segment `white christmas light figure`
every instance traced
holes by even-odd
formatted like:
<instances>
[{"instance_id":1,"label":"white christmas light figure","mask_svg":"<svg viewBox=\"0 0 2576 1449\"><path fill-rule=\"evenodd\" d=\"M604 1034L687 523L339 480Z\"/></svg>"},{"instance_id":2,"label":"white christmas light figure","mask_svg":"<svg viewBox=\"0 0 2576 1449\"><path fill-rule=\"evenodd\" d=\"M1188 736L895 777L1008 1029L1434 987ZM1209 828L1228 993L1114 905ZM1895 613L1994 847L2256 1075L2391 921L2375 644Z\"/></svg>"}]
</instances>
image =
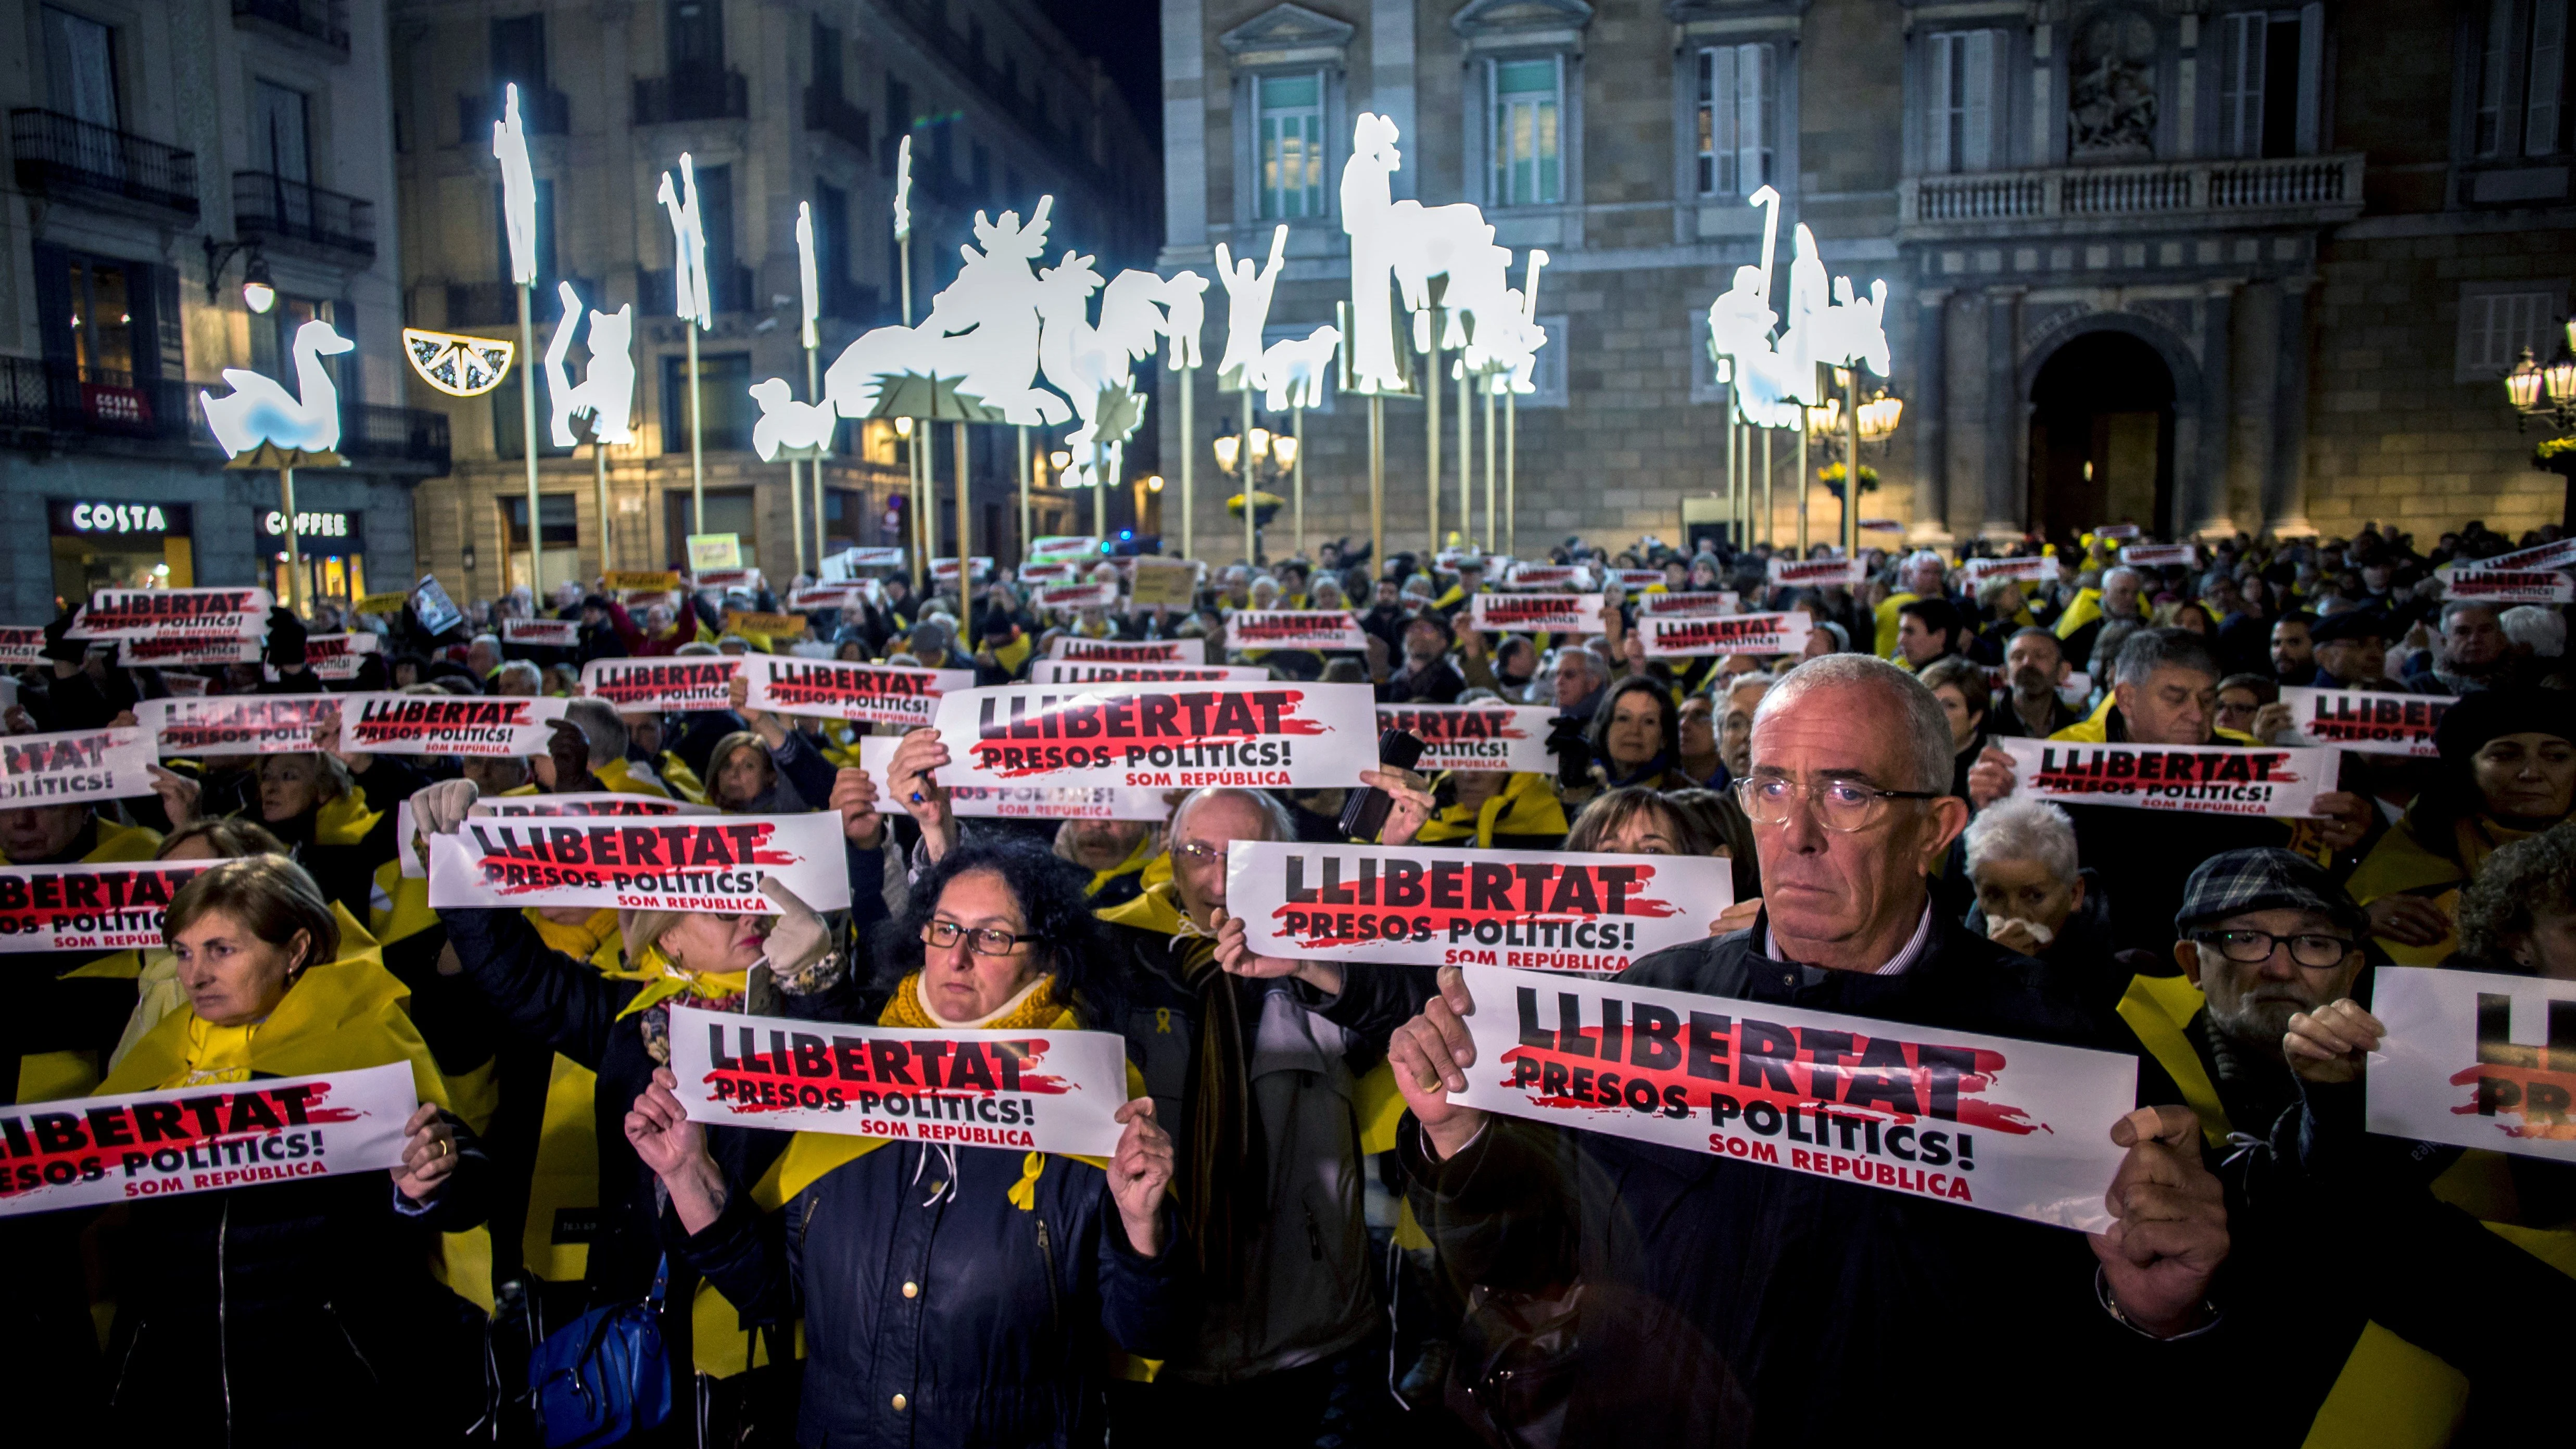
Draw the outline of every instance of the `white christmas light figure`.
<instances>
[{"instance_id":1,"label":"white christmas light figure","mask_svg":"<svg viewBox=\"0 0 2576 1449\"><path fill-rule=\"evenodd\" d=\"M798 246L802 320L800 345L809 349L818 346L819 290L815 242L810 203L800 201L796 232Z\"/></svg>"},{"instance_id":2,"label":"white christmas light figure","mask_svg":"<svg viewBox=\"0 0 2576 1449\"><path fill-rule=\"evenodd\" d=\"M513 83L506 87L504 117L493 124L493 154L500 166L503 189L503 211L514 285L527 286L537 280L537 257L535 230L536 185L521 118L517 86Z\"/></svg>"},{"instance_id":3,"label":"white christmas light figure","mask_svg":"<svg viewBox=\"0 0 2576 1449\"><path fill-rule=\"evenodd\" d=\"M675 264L673 270L676 315L702 329L712 326L711 304L706 269L706 243L691 155L684 152L680 159L680 182L675 188L670 171L662 172L656 196L668 213L675 236Z\"/></svg>"},{"instance_id":4,"label":"white christmas light figure","mask_svg":"<svg viewBox=\"0 0 2576 1449\"><path fill-rule=\"evenodd\" d=\"M1222 391L1250 391L1261 387L1260 360L1264 347L1263 333L1278 277L1283 265L1288 229L1284 223L1275 227L1266 261L1257 268L1251 258L1233 258L1225 242L1216 243L1215 254L1219 279L1228 294L1226 343L1219 365L1218 387Z\"/></svg>"},{"instance_id":5,"label":"white christmas light figure","mask_svg":"<svg viewBox=\"0 0 2576 1449\"><path fill-rule=\"evenodd\" d=\"M1174 371L1203 366L1201 343L1205 309L1203 296L1208 280L1189 270L1182 270L1166 280L1163 292L1166 314L1163 332L1172 342L1165 355L1167 368Z\"/></svg>"},{"instance_id":6,"label":"white christmas light figure","mask_svg":"<svg viewBox=\"0 0 2576 1449\"><path fill-rule=\"evenodd\" d=\"M761 415L754 427L753 440L756 453L765 462L775 461L783 451L793 458L817 453L829 440L838 418L830 402L811 404L794 401L791 385L779 377L753 384L748 392L760 405Z\"/></svg>"},{"instance_id":7,"label":"white christmas light figure","mask_svg":"<svg viewBox=\"0 0 2576 1449\"><path fill-rule=\"evenodd\" d=\"M1325 324L1302 339L1284 339L1265 348L1259 365L1265 391L1263 407L1272 412L1321 407L1325 381L1330 375L1333 358L1341 340L1338 328Z\"/></svg>"},{"instance_id":8,"label":"white christmas light figure","mask_svg":"<svg viewBox=\"0 0 2576 1449\"><path fill-rule=\"evenodd\" d=\"M973 229L983 248L960 246L964 263L956 279L933 300L929 314L920 325L876 327L853 342L825 372L824 391L841 416L860 420L874 415L882 388L907 376L952 383L955 395L1016 425L1055 425L1073 415L1063 399L1035 385L1040 341L1039 283L1031 265L1044 249L1053 197L1042 197L1026 226L1014 210L993 221L979 210Z\"/></svg>"},{"instance_id":9,"label":"white christmas light figure","mask_svg":"<svg viewBox=\"0 0 2576 1449\"><path fill-rule=\"evenodd\" d=\"M633 442L632 409L637 374L631 354L634 319L634 304L625 304L616 313L586 312L590 362L581 383L571 382L566 359L577 334L583 330L584 308L571 281L559 281L557 289L563 312L544 359L551 401L551 436L556 447L571 448L579 442L573 420L587 413L593 442L622 445Z\"/></svg>"},{"instance_id":10,"label":"white christmas light figure","mask_svg":"<svg viewBox=\"0 0 2576 1449\"><path fill-rule=\"evenodd\" d=\"M911 215L909 205L909 196L912 184L911 167L911 136L907 134L900 139L898 150L898 171L894 202L894 237L899 242L908 241L911 230Z\"/></svg>"},{"instance_id":11,"label":"white christmas light figure","mask_svg":"<svg viewBox=\"0 0 2576 1449\"><path fill-rule=\"evenodd\" d=\"M1142 419L1144 397L1132 385L1133 362L1151 355L1168 324L1168 299L1179 281L1136 270L1123 271L1103 290L1099 324L1089 322L1089 297L1102 286L1093 258L1068 252L1060 265L1040 272L1042 329L1037 357L1048 381L1071 398L1082 425L1065 442L1075 460L1067 486L1101 486L1115 480L1103 466ZM1184 284L1178 290L1193 297L1198 291Z\"/></svg>"},{"instance_id":12,"label":"white christmas light figure","mask_svg":"<svg viewBox=\"0 0 2576 1449\"><path fill-rule=\"evenodd\" d=\"M238 457L267 443L284 450L318 453L336 450L342 432L337 387L319 358L351 351L355 343L339 335L328 322L316 319L300 325L291 346L297 389L292 395L279 382L247 369L227 368L221 374L233 391L221 398L200 390L201 407L212 432L229 457Z\"/></svg>"},{"instance_id":13,"label":"white christmas light figure","mask_svg":"<svg viewBox=\"0 0 2576 1449\"><path fill-rule=\"evenodd\" d=\"M1494 232L1473 203L1426 207L1414 200L1391 200L1391 176L1401 165L1398 127L1386 117L1364 112L1355 123L1353 149L1340 183L1343 226L1352 239L1352 371L1361 391L1394 390L1402 386L1387 292L1392 284L1415 319L1417 347L1426 342L1431 278L1445 278L1442 306L1451 316L1440 342L1444 348L1460 345L1471 333L1468 319L1478 310L1503 306L1508 250L1494 246Z\"/></svg>"}]
</instances>

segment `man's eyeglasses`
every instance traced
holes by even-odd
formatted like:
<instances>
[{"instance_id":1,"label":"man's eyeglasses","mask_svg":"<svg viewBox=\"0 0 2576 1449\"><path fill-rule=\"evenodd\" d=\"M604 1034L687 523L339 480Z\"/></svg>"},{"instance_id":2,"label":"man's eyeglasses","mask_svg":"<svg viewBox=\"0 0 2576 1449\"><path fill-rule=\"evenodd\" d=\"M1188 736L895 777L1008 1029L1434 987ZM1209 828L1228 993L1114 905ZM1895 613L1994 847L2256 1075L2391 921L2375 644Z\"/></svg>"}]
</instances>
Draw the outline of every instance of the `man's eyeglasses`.
<instances>
[{"instance_id":1,"label":"man's eyeglasses","mask_svg":"<svg viewBox=\"0 0 2576 1449\"><path fill-rule=\"evenodd\" d=\"M1754 775L1735 781L1733 788L1749 819L1758 824L1778 825L1786 823L1803 797L1824 827L1844 834L1865 830L1884 814L1887 800L1936 800L1947 792L1883 790L1859 780L1837 779L1806 785L1781 775Z\"/></svg>"},{"instance_id":2,"label":"man's eyeglasses","mask_svg":"<svg viewBox=\"0 0 2576 1449\"><path fill-rule=\"evenodd\" d=\"M2292 960L2299 966L2315 969L2338 967L2355 947L2354 941L2329 935L2309 933L2282 936L2255 930L2225 930L2195 933L2193 940L2216 948L2227 959L2242 964L2260 964L2270 959L2276 944L2288 944Z\"/></svg>"},{"instance_id":3,"label":"man's eyeglasses","mask_svg":"<svg viewBox=\"0 0 2576 1449\"><path fill-rule=\"evenodd\" d=\"M975 954L998 957L1010 955L1020 943L1043 941L1043 937L1030 934L1017 934L997 928L968 928L954 922L934 920L921 926L920 939L924 944L939 949L953 948L962 937L968 940L970 951Z\"/></svg>"},{"instance_id":4,"label":"man's eyeglasses","mask_svg":"<svg viewBox=\"0 0 2576 1449\"><path fill-rule=\"evenodd\" d=\"M1225 862L1230 848L1224 844L1213 845L1197 842L1179 842L1171 847L1172 853L1193 863L1201 865Z\"/></svg>"}]
</instances>

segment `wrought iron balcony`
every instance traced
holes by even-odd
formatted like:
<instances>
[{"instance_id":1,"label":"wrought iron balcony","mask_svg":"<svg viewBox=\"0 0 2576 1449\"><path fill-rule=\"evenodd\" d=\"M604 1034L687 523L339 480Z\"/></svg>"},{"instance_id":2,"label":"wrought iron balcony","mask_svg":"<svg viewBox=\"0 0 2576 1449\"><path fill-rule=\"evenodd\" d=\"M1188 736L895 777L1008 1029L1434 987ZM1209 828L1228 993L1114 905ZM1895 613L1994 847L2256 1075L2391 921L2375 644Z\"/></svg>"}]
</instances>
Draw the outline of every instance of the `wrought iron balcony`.
<instances>
[{"instance_id":1,"label":"wrought iron balcony","mask_svg":"<svg viewBox=\"0 0 2576 1449\"><path fill-rule=\"evenodd\" d=\"M110 198L194 220L200 213L194 153L60 113L37 109L11 111L11 136L18 182L27 191L59 199Z\"/></svg>"},{"instance_id":2,"label":"wrought iron balcony","mask_svg":"<svg viewBox=\"0 0 2576 1449\"><path fill-rule=\"evenodd\" d=\"M140 445L219 452L196 401L201 385L177 378L151 377L29 358L0 357L0 428L13 446L48 451L104 444L110 448ZM442 412L343 401L341 453L352 460L379 465L403 465L403 471L445 472L451 455L448 417Z\"/></svg>"},{"instance_id":3,"label":"wrought iron balcony","mask_svg":"<svg viewBox=\"0 0 2576 1449\"><path fill-rule=\"evenodd\" d=\"M444 284L446 328L481 328L516 327L519 288L509 281L481 281ZM557 321L561 308L555 288L557 277L541 276L533 300L533 320L540 329ZM605 292L593 279L569 277L577 292L587 306L604 309Z\"/></svg>"},{"instance_id":4,"label":"wrought iron balcony","mask_svg":"<svg viewBox=\"0 0 2576 1449\"><path fill-rule=\"evenodd\" d=\"M522 129L528 135L561 135L569 132L569 99L565 92L522 85L520 91ZM501 118L504 102L498 87L491 94L459 94L460 144L470 148L490 145L492 125Z\"/></svg>"},{"instance_id":5,"label":"wrought iron balcony","mask_svg":"<svg viewBox=\"0 0 2576 1449\"><path fill-rule=\"evenodd\" d=\"M661 77L641 77L634 79L634 123L640 125L719 119L739 119L747 116L747 82L742 72L709 70L680 71Z\"/></svg>"},{"instance_id":6,"label":"wrought iron balcony","mask_svg":"<svg viewBox=\"0 0 2576 1449\"><path fill-rule=\"evenodd\" d=\"M710 264L711 313L760 311L767 307L767 298L755 297L755 275L750 267ZM639 313L648 318L666 318L671 316L677 293L670 268L638 268Z\"/></svg>"},{"instance_id":7,"label":"wrought iron balcony","mask_svg":"<svg viewBox=\"0 0 2576 1449\"><path fill-rule=\"evenodd\" d=\"M271 28L316 45L346 59L350 49L346 0L231 0L236 25Z\"/></svg>"},{"instance_id":8,"label":"wrought iron balcony","mask_svg":"<svg viewBox=\"0 0 2576 1449\"><path fill-rule=\"evenodd\" d=\"M848 145L863 155L871 148L871 125L868 113L852 105L840 93L809 84L805 91L805 125L807 129L824 133Z\"/></svg>"},{"instance_id":9,"label":"wrought iron balcony","mask_svg":"<svg viewBox=\"0 0 2576 1449\"><path fill-rule=\"evenodd\" d=\"M445 413L432 410L358 403L343 403L341 454L355 463L422 464L430 473L445 473L451 461L449 417Z\"/></svg>"},{"instance_id":10,"label":"wrought iron balcony","mask_svg":"<svg viewBox=\"0 0 2576 1449\"><path fill-rule=\"evenodd\" d=\"M1917 177L1900 182L1903 234L1909 239L2069 234L2126 230L2143 220L2238 223L2331 222L2358 216L2362 203L2363 156L2348 154L2268 159L2211 159L2133 166L2078 167Z\"/></svg>"},{"instance_id":11,"label":"wrought iron balcony","mask_svg":"<svg viewBox=\"0 0 2576 1449\"><path fill-rule=\"evenodd\" d=\"M245 240L256 237L265 242L285 241L371 260L376 252L372 203L263 171L239 171L234 173L235 230Z\"/></svg>"}]
</instances>

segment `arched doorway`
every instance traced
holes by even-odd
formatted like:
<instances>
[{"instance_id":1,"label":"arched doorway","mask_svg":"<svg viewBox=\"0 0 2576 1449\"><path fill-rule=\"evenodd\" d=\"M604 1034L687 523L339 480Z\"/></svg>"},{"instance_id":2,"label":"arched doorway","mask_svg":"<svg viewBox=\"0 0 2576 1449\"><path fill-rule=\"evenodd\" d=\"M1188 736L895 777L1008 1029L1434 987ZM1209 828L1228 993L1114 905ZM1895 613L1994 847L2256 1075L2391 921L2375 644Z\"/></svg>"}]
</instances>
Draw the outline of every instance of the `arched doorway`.
<instances>
[{"instance_id":1,"label":"arched doorway","mask_svg":"<svg viewBox=\"0 0 2576 1449\"><path fill-rule=\"evenodd\" d=\"M2033 527L2049 534L2077 533L2104 523L2135 522L2150 534L2169 533L2173 502L2175 382L2169 367L2152 344L2124 330L2093 330L2069 339L2047 358L2031 387L2029 516Z\"/></svg>"}]
</instances>

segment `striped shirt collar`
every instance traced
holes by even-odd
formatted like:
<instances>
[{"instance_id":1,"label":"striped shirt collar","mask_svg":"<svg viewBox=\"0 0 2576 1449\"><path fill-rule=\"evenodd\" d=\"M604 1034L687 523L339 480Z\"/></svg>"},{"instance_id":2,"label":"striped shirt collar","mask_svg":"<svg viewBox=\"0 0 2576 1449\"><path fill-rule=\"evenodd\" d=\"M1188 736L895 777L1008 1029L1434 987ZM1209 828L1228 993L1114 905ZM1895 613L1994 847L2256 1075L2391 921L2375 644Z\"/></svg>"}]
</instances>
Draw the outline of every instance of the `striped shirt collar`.
<instances>
[{"instance_id":1,"label":"striped shirt collar","mask_svg":"<svg viewBox=\"0 0 2576 1449\"><path fill-rule=\"evenodd\" d=\"M1931 903L1927 901L1915 931L1904 946L1888 961L1868 974L1880 976L1902 975L1915 964L1928 945L1933 921L1933 909ZM1764 933L1764 953L1769 959L1785 962L1792 960L1782 953L1775 934L1766 923ZM1818 973L1809 980L1820 979L1821 968L1808 967L1809 972Z\"/></svg>"}]
</instances>

